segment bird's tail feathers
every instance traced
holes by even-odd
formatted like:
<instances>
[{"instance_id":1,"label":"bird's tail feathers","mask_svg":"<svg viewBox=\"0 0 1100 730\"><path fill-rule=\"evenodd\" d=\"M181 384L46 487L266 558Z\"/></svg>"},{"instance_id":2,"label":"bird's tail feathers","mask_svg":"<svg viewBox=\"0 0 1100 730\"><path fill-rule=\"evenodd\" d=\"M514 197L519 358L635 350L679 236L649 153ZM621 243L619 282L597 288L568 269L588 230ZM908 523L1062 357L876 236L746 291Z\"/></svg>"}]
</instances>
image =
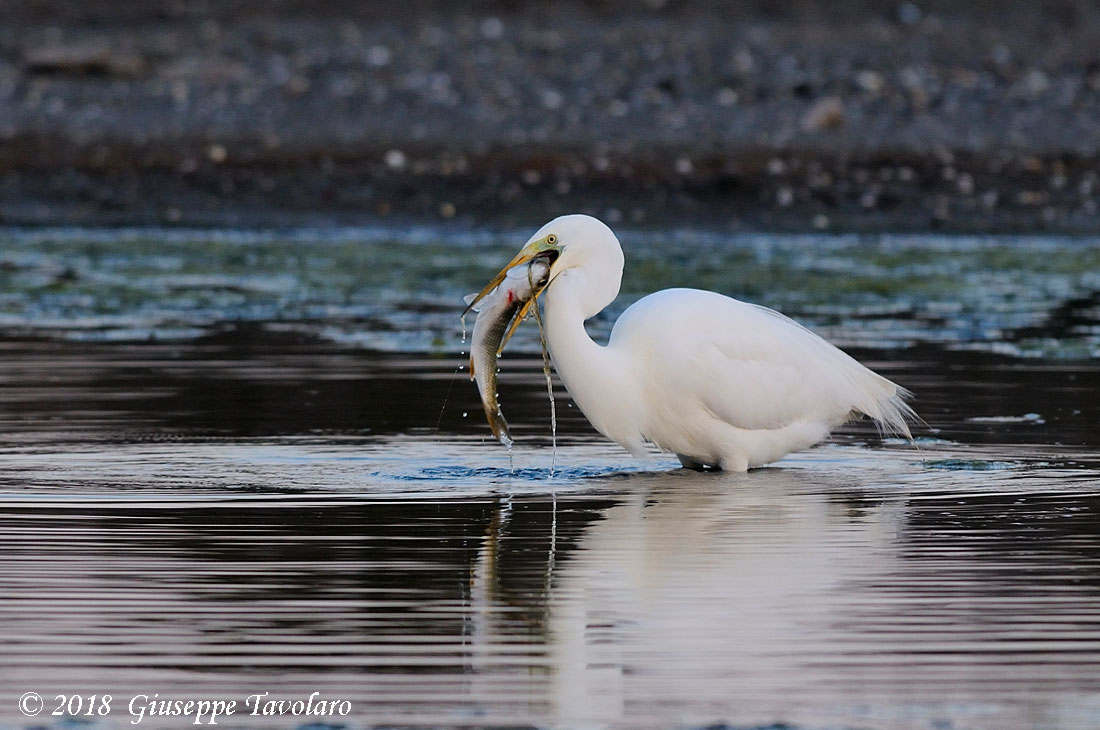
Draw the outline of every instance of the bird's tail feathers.
<instances>
[{"instance_id":1,"label":"bird's tail feathers","mask_svg":"<svg viewBox=\"0 0 1100 730\"><path fill-rule=\"evenodd\" d=\"M874 392L866 392L866 398L860 401L855 410L871 418L881 434L901 436L912 442L913 437L909 426L910 422L919 422L920 418L907 401L914 396L910 391L877 374L872 373L876 379Z\"/></svg>"},{"instance_id":2,"label":"bird's tail feathers","mask_svg":"<svg viewBox=\"0 0 1100 730\"><path fill-rule=\"evenodd\" d=\"M797 343L798 348L812 348L814 356L830 366L833 373L845 386L841 398L852 404L851 409L854 413L868 416L874 421L880 433L901 436L913 442L909 422L924 423L907 402L914 396L911 392L869 369L843 351L800 324L779 313L761 306L753 305L756 312L767 318L778 319L790 327L776 329L776 336L787 343Z\"/></svg>"}]
</instances>

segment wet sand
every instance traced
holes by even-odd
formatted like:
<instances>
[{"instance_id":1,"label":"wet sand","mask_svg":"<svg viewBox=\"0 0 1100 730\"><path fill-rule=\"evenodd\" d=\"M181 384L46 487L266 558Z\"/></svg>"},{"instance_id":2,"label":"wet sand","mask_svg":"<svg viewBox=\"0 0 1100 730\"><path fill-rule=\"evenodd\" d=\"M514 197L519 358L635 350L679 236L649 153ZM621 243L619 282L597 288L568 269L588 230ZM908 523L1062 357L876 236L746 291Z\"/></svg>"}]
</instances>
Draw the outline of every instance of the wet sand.
<instances>
[{"instance_id":1,"label":"wet sand","mask_svg":"<svg viewBox=\"0 0 1100 730\"><path fill-rule=\"evenodd\" d=\"M395 6L345 2L195 3L2 1L0 34L0 222L271 224L366 221L387 218L531 225L561 211L582 211L637 225L687 223L724 228L906 230L1095 230L1100 177L1100 69L1094 52L1100 33L1100 11L1094 2L747 3L641 2L621 5L572 1L546 6L418 1Z\"/></svg>"}]
</instances>

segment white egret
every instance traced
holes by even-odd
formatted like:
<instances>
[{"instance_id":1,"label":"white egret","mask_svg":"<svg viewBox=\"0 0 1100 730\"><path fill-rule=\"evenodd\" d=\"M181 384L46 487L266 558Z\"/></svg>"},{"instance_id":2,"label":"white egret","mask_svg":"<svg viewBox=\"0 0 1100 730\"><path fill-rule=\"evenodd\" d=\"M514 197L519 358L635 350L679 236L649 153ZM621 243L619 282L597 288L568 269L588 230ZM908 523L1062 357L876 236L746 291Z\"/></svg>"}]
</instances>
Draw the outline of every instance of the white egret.
<instances>
[{"instance_id":1,"label":"white egret","mask_svg":"<svg viewBox=\"0 0 1100 730\"><path fill-rule=\"evenodd\" d=\"M599 220L585 215L566 215L545 224L479 296L492 290L508 270L541 255L553 259L544 299L545 336L554 366L573 400L598 431L636 455L644 455L647 441L676 454L685 467L742 471L774 461L824 440L834 428L862 414L871 417L883 430L910 437L907 420L916 416L906 402L909 392L877 374L814 333L777 312L708 291L680 288L660 291L640 299L619 316L606 347L593 342L583 324L610 304L619 293L624 263L622 247L613 232Z\"/></svg>"}]
</instances>

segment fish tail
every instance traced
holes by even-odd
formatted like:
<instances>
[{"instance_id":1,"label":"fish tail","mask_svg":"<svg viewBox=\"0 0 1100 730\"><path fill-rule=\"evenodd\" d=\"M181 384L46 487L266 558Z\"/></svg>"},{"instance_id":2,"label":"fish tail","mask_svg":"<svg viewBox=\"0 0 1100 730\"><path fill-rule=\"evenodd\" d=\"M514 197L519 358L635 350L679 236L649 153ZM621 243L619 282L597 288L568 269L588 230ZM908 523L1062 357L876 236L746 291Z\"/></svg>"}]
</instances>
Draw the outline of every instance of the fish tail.
<instances>
[{"instance_id":1,"label":"fish tail","mask_svg":"<svg viewBox=\"0 0 1100 730\"><path fill-rule=\"evenodd\" d=\"M495 412L489 405L485 405L485 411L489 425L494 436L500 443L511 448L514 442L510 434L509 426L498 405L496 405Z\"/></svg>"}]
</instances>

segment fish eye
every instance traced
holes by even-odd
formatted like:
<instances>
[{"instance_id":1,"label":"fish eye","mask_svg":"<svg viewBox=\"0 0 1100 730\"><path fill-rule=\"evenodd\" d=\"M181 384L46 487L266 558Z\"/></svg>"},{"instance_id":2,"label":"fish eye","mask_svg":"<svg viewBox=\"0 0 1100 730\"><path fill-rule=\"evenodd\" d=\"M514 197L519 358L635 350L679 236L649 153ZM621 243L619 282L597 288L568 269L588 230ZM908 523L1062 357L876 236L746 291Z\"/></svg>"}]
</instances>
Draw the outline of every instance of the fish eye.
<instances>
[{"instance_id":1,"label":"fish eye","mask_svg":"<svg viewBox=\"0 0 1100 730\"><path fill-rule=\"evenodd\" d=\"M558 236L551 234L546 238L546 242L551 245L557 244L558 240Z\"/></svg>"}]
</instances>

